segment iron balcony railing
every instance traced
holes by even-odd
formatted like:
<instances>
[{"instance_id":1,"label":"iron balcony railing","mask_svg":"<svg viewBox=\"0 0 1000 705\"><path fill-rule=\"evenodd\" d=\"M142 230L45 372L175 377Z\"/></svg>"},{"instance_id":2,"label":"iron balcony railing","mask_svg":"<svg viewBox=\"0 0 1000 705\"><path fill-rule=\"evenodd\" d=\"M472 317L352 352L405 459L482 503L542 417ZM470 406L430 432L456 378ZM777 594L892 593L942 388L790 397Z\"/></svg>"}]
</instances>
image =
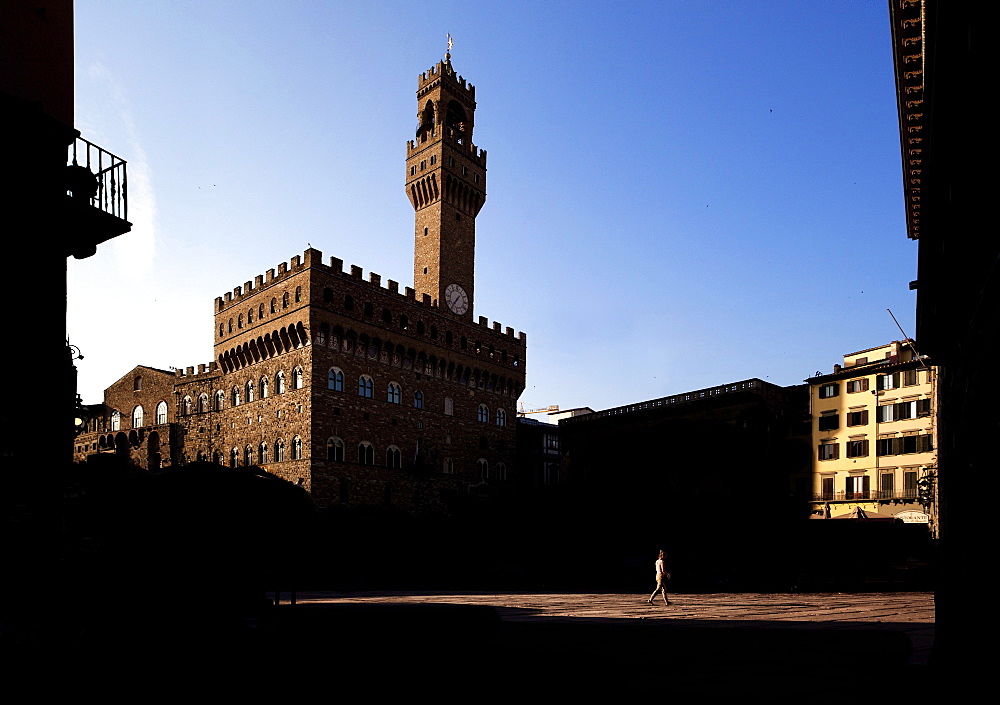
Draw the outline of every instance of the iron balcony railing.
<instances>
[{"instance_id":1,"label":"iron balcony railing","mask_svg":"<svg viewBox=\"0 0 1000 705\"><path fill-rule=\"evenodd\" d=\"M81 137L77 137L69 147L68 163L67 194L76 199L89 201L90 205L104 212L123 220L128 220L127 190L127 168L126 161Z\"/></svg>"},{"instance_id":2,"label":"iron balcony railing","mask_svg":"<svg viewBox=\"0 0 1000 705\"><path fill-rule=\"evenodd\" d=\"M919 492L917 488L912 489L878 490L851 492L844 491L821 493L813 494L813 501L845 501L868 500L919 500Z\"/></svg>"}]
</instances>

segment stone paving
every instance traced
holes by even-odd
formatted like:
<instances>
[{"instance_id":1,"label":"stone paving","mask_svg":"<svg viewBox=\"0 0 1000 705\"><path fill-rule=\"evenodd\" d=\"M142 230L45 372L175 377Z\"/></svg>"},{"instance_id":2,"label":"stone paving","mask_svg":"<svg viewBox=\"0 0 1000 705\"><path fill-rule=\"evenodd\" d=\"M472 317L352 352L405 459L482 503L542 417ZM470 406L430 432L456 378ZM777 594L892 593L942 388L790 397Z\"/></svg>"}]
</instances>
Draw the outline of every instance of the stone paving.
<instances>
[{"instance_id":1,"label":"stone paving","mask_svg":"<svg viewBox=\"0 0 1000 705\"><path fill-rule=\"evenodd\" d=\"M299 603L402 603L475 604L496 607L504 620L549 619L553 618L602 619L638 618L643 619L702 619L866 623L934 625L934 602L932 593L868 593L852 594L832 593L791 595L783 594L732 594L728 593L671 595L672 606L666 607L660 602L651 606L646 604L646 595L589 593L579 594L527 594L368 592L341 593L327 592L303 592L297 598Z\"/></svg>"},{"instance_id":2,"label":"stone paving","mask_svg":"<svg viewBox=\"0 0 1000 705\"><path fill-rule=\"evenodd\" d=\"M307 592L298 594L299 603L332 604L455 604L492 606L506 623L536 623L549 621L596 622L621 622L627 620L665 621L699 627L752 626L785 629L855 630L860 629L895 631L907 635L913 650L908 663L917 666L926 665L934 635L934 599L932 593L713 594L687 594L671 595L672 606L666 607L660 602L651 606L646 603L647 595L627 594L519 594L367 592L349 593Z\"/></svg>"},{"instance_id":3,"label":"stone paving","mask_svg":"<svg viewBox=\"0 0 1000 705\"><path fill-rule=\"evenodd\" d=\"M323 674L348 688L399 688L407 694L425 693L444 703L457 694L465 702L472 696L498 702L583 697L589 702L602 692L621 700L628 696L670 697L675 702L753 702L757 695L771 702L841 703L858 692L868 697L889 687L932 682L937 671L926 666L934 636L934 599L931 593L721 594L672 594L672 606L646 604L647 594L598 593L300 592L293 608L284 593L281 606L260 620L251 648L253 654L280 654L301 674ZM237 660L258 678L257 659Z\"/></svg>"}]
</instances>

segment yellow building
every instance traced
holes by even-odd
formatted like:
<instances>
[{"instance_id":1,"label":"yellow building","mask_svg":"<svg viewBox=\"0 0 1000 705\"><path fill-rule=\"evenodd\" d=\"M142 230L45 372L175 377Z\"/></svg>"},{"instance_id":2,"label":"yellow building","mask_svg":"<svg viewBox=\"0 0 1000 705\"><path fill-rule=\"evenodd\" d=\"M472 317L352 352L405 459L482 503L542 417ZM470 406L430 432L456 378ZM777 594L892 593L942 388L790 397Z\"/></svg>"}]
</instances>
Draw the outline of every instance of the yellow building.
<instances>
[{"instance_id":1,"label":"yellow building","mask_svg":"<svg viewBox=\"0 0 1000 705\"><path fill-rule=\"evenodd\" d=\"M833 374L818 375L809 379L813 446L813 518L830 518L848 514L860 507L866 512L894 516L908 522L933 523L932 492L936 464L935 413L935 370L926 356L918 355L909 339L845 355L842 364L834 365Z\"/></svg>"}]
</instances>

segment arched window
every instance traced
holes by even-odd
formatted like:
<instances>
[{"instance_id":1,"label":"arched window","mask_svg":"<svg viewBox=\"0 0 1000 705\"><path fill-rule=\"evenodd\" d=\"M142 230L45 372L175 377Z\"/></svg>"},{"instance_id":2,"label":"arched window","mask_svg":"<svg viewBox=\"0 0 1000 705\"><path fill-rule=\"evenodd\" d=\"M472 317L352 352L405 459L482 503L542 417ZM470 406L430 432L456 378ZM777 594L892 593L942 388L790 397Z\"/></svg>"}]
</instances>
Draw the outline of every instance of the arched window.
<instances>
[{"instance_id":1,"label":"arched window","mask_svg":"<svg viewBox=\"0 0 1000 705\"><path fill-rule=\"evenodd\" d=\"M275 446L275 462L283 462L285 459L285 445L283 439L277 439Z\"/></svg>"},{"instance_id":2,"label":"arched window","mask_svg":"<svg viewBox=\"0 0 1000 705\"><path fill-rule=\"evenodd\" d=\"M183 415L191 415L193 408L193 399L189 396L185 396L183 400Z\"/></svg>"},{"instance_id":3,"label":"arched window","mask_svg":"<svg viewBox=\"0 0 1000 705\"><path fill-rule=\"evenodd\" d=\"M239 463L239 449L234 447L230 452L230 467L237 467Z\"/></svg>"},{"instance_id":4,"label":"arched window","mask_svg":"<svg viewBox=\"0 0 1000 705\"><path fill-rule=\"evenodd\" d=\"M342 371L338 368L334 367L329 370L328 379L328 389L335 391L342 392L343 388L344 376Z\"/></svg>"},{"instance_id":5,"label":"arched window","mask_svg":"<svg viewBox=\"0 0 1000 705\"><path fill-rule=\"evenodd\" d=\"M133 410L132 419L132 428L141 428L144 424L144 414L143 409L141 405L137 405Z\"/></svg>"},{"instance_id":6,"label":"arched window","mask_svg":"<svg viewBox=\"0 0 1000 705\"><path fill-rule=\"evenodd\" d=\"M268 463L269 459L268 444L265 442L261 442L259 446L259 462L262 464Z\"/></svg>"},{"instance_id":7,"label":"arched window","mask_svg":"<svg viewBox=\"0 0 1000 705\"><path fill-rule=\"evenodd\" d=\"M327 460L337 462L344 462L344 442L338 437L330 437L327 442Z\"/></svg>"},{"instance_id":8,"label":"arched window","mask_svg":"<svg viewBox=\"0 0 1000 705\"><path fill-rule=\"evenodd\" d=\"M424 402L423 393L418 389L414 394L414 408L419 409L424 409Z\"/></svg>"},{"instance_id":9,"label":"arched window","mask_svg":"<svg viewBox=\"0 0 1000 705\"><path fill-rule=\"evenodd\" d=\"M292 441L292 460L298 460L302 459L303 455L303 449L302 440L300 436L295 436Z\"/></svg>"},{"instance_id":10,"label":"arched window","mask_svg":"<svg viewBox=\"0 0 1000 705\"><path fill-rule=\"evenodd\" d=\"M142 377L137 375L134 379L133 387L134 391L142 391Z\"/></svg>"},{"instance_id":11,"label":"arched window","mask_svg":"<svg viewBox=\"0 0 1000 705\"><path fill-rule=\"evenodd\" d=\"M232 406L235 407L240 405L241 401L239 388L235 386L232 390Z\"/></svg>"},{"instance_id":12,"label":"arched window","mask_svg":"<svg viewBox=\"0 0 1000 705\"><path fill-rule=\"evenodd\" d=\"M489 419L489 411L486 405L480 404L477 411L477 421L484 423L488 423Z\"/></svg>"},{"instance_id":13,"label":"arched window","mask_svg":"<svg viewBox=\"0 0 1000 705\"><path fill-rule=\"evenodd\" d=\"M238 317L238 328L241 329L244 327L244 318L242 312Z\"/></svg>"},{"instance_id":14,"label":"arched window","mask_svg":"<svg viewBox=\"0 0 1000 705\"><path fill-rule=\"evenodd\" d=\"M322 323L319 328L316 334L316 341L317 345L322 346L326 345L327 337L328 337L329 325L326 323Z\"/></svg>"},{"instance_id":15,"label":"arched window","mask_svg":"<svg viewBox=\"0 0 1000 705\"><path fill-rule=\"evenodd\" d=\"M225 396L223 390L218 390L215 394L215 410L218 411L224 409L224 400Z\"/></svg>"},{"instance_id":16,"label":"arched window","mask_svg":"<svg viewBox=\"0 0 1000 705\"><path fill-rule=\"evenodd\" d=\"M363 375L359 378L358 393L360 397L373 398L373 382L371 377L367 375Z\"/></svg>"},{"instance_id":17,"label":"arched window","mask_svg":"<svg viewBox=\"0 0 1000 705\"><path fill-rule=\"evenodd\" d=\"M246 401L249 403L254 401L255 393L255 386L252 380L246 383Z\"/></svg>"},{"instance_id":18,"label":"arched window","mask_svg":"<svg viewBox=\"0 0 1000 705\"><path fill-rule=\"evenodd\" d=\"M121 424L121 413L117 410L113 410L111 414L111 420L110 422L112 431L116 431L120 430Z\"/></svg>"},{"instance_id":19,"label":"arched window","mask_svg":"<svg viewBox=\"0 0 1000 705\"><path fill-rule=\"evenodd\" d=\"M442 469L445 474L455 474L455 469L454 464L451 458L444 458L443 463Z\"/></svg>"},{"instance_id":20,"label":"arched window","mask_svg":"<svg viewBox=\"0 0 1000 705\"><path fill-rule=\"evenodd\" d=\"M397 404L401 403L401 389L400 385L392 381L388 386L387 391L387 402Z\"/></svg>"},{"instance_id":21,"label":"arched window","mask_svg":"<svg viewBox=\"0 0 1000 705\"><path fill-rule=\"evenodd\" d=\"M164 400L157 404L155 412L155 423L159 425L167 423L167 404ZM190 401L189 397L187 401Z\"/></svg>"},{"instance_id":22,"label":"arched window","mask_svg":"<svg viewBox=\"0 0 1000 705\"><path fill-rule=\"evenodd\" d=\"M477 462L477 474L480 480L484 480L488 479L488 464L486 460L481 457Z\"/></svg>"},{"instance_id":23,"label":"arched window","mask_svg":"<svg viewBox=\"0 0 1000 705\"><path fill-rule=\"evenodd\" d=\"M274 315L277 311L277 302L275 298L272 298L270 302L270 313Z\"/></svg>"},{"instance_id":24,"label":"arched window","mask_svg":"<svg viewBox=\"0 0 1000 705\"><path fill-rule=\"evenodd\" d=\"M497 479L503 481L507 480L507 472L506 467L504 463L497 463Z\"/></svg>"},{"instance_id":25,"label":"arched window","mask_svg":"<svg viewBox=\"0 0 1000 705\"><path fill-rule=\"evenodd\" d=\"M267 377L262 377L260 380L260 395L261 399L267 398L269 394L269 383Z\"/></svg>"},{"instance_id":26,"label":"arched window","mask_svg":"<svg viewBox=\"0 0 1000 705\"><path fill-rule=\"evenodd\" d=\"M224 324L220 324L219 331L219 336L220 338L224 336L225 334L225 329Z\"/></svg>"},{"instance_id":27,"label":"arched window","mask_svg":"<svg viewBox=\"0 0 1000 705\"><path fill-rule=\"evenodd\" d=\"M453 410L453 400L447 396L444 400L444 411L445 415L453 415L454 411Z\"/></svg>"},{"instance_id":28,"label":"arched window","mask_svg":"<svg viewBox=\"0 0 1000 705\"><path fill-rule=\"evenodd\" d=\"M396 469L401 468L401 453L399 448L393 445L386 448L386 460L385 464L387 468L394 468Z\"/></svg>"},{"instance_id":29,"label":"arched window","mask_svg":"<svg viewBox=\"0 0 1000 705\"><path fill-rule=\"evenodd\" d=\"M247 323L249 324L253 323L254 319L254 309L250 308L247 313Z\"/></svg>"},{"instance_id":30,"label":"arched window","mask_svg":"<svg viewBox=\"0 0 1000 705\"><path fill-rule=\"evenodd\" d=\"M285 376L283 371L279 371L276 375L275 380L275 389L277 394L283 394L285 391Z\"/></svg>"},{"instance_id":31,"label":"arched window","mask_svg":"<svg viewBox=\"0 0 1000 705\"><path fill-rule=\"evenodd\" d=\"M244 450L244 465L248 467L254 465L253 456L253 451L251 446L247 445Z\"/></svg>"},{"instance_id":32,"label":"arched window","mask_svg":"<svg viewBox=\"0 0 1000 705\"><path fill-rule=\"evenodd\" d=\"M374 465L374 453L372 444L366 441L362 441L358 447L358 463L362 465Z\"/></svg>"},{"instance_id":33,"label":"arched window","mask_svg":"<svg viewBox=\"0 0 1000 705\"><path fill-rule=\"evenodd\" d=\"M258 319L260 320L264 318L265 312L264 305L265 304L261 303L258 308Z\"/></svg>"},{"instance_id":34,"label":"arched window","mask_svg":"<svg viewBox=\"0 0 1000 705\"><path fill-rule=\"evenodd\" d=\"M228 321L227 330L230 333L234 332L233 331L233 320L231 317Z\"/></svg>"},{"instance_id":35,"label":"arched window","mask_svg":"<svg viewBox=\"0 0 1000 705\"><path fill-rule=\"evenodd\" d=\"M203 393L199 396L198 407L198 411L202 413L209 411L209 397L207 393Z\"/></svg>"},{"instance_id":36,"label":"arched window","mask_svg":"<svg viewBox=\"0 0 1000 705\"><path fill-rule=\"evenodd\" d=\"M295 290L295 301L296 303L301 302L301 286L297 286Z\"/></svg>"},{"instance_id":37,"label":"arched window","mask_svg":"<svg viewBox=\"0 0 1000 705\"><path fill-rule=\"evenodd\" d=\"M293 389L300 389L303 387L304 373L302 367L294 367L292 374L292 385Z\"/></svg>"},{"instance_id":38,"label":"arched window","mask_svg":"<svg viewBox=\"0 0 1000 705\"><path fill-rule=\"evenodd\" d=\"M289 304L289 295L287 291L283 293L282 300L282 308L288 308Z\"/></svg>"},{"instance_id":39,"label":"arched window","mask_svg":"<svg viewBox=\"0 0 1000 705\"><path fill-rule=\"evenodd\" d=\"M496 411L496 425L500 427L506 427L506 417L505 410L499 407Z\"/></svg>"}]
</instances>

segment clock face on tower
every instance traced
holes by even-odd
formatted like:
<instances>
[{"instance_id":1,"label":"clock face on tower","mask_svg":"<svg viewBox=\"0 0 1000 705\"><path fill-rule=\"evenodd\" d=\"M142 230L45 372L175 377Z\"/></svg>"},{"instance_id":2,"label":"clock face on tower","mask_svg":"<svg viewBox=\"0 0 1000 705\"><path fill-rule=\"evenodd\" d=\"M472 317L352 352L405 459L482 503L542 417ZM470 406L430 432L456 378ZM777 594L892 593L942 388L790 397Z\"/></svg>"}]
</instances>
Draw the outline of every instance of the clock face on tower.
<instances>
[{"instance_id":1,"label":"clock face on tower","mask_svg":"<svg viewBox=\"0 0 1000 705\"><path fill-rule=\"evenodd\" d=\"M459 284L453 283L447 286L445 290L445 298L448 308L454 313L458 315L463 315L468 311L469 305L468 295Z\"/></svg>"}]
</instances>

